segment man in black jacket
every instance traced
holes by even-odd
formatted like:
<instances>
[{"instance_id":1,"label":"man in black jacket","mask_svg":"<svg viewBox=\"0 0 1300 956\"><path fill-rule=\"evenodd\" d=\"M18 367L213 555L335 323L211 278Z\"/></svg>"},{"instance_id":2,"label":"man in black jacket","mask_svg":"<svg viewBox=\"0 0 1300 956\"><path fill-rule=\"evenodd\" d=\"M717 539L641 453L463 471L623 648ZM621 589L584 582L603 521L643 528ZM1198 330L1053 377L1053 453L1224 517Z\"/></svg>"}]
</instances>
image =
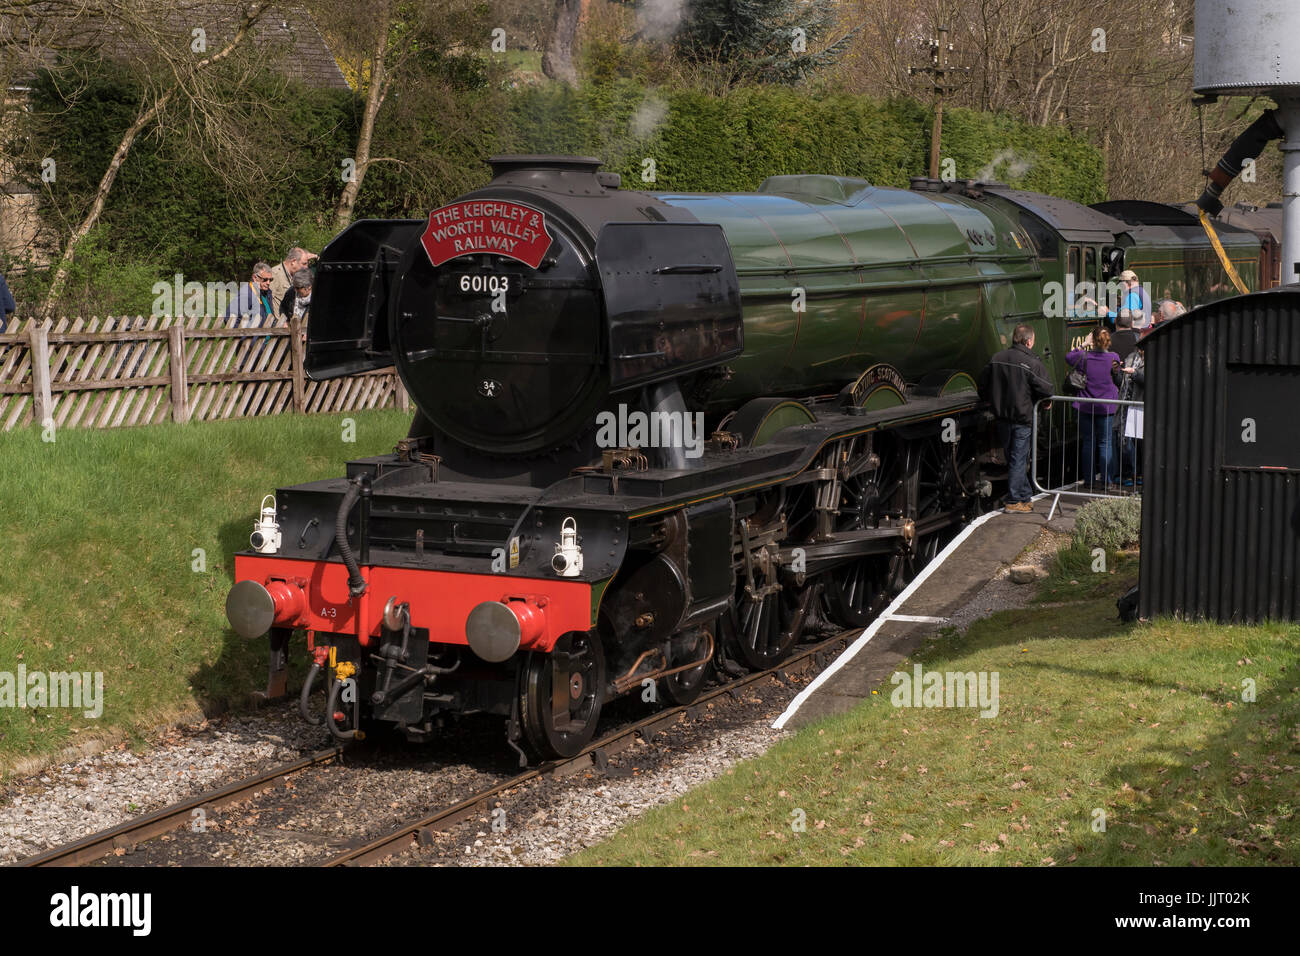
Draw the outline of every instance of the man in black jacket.
<instances>
[{"instance_id":1,"label":"man in black jacket","mask_svg":"<svg viewBox=\"0 0 1300 956\"><path fill-rule=\"evenodd\" d=\"M1032 490L1027 473L1027 467L1034 402L1053 395L1053 388L1041 360L1032 350L1035 337L1031 327L1019 324L1014 330L1012 347L994 355L979 377L979 394L989 403L998 423L999 435L1006 450L1008 469L1009 491L1005 506L1005 511L1026 513L1031 511Z\"/></svg>"}]
</instances>

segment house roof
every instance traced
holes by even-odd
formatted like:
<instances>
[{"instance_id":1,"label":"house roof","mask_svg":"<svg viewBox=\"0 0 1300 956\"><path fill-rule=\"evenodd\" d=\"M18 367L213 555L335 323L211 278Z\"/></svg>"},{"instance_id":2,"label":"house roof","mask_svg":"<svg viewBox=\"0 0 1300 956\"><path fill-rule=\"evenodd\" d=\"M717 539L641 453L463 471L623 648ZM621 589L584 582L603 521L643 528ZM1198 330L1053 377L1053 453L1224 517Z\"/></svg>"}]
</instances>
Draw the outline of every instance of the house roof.
<instances>
[{"instance_id":1,"label":"house roof","mask_svg":"<svg viewBox=\"0 0 1300 956\"><path fill-rule=\"evenodd\" d=\"M10 86L25 87L38 69L52 65L61 53L76 50L96 50L105 58L129 64L154 57L154 47L120 21L108 21L84 15L59 17L59 11L78 8L57 0L27 8L27 16L0 17L0 47L14 57L18 68L11 73ZM301 7L270 7L253 27L252 48L270 70L311 87L344 90L350 87L309 12ZM235 32L246 4L205 0L177 0L160 9L152 24L171 51L189 54L201 28L207 53L216 53Z\"/></svg>"}]
</instances>

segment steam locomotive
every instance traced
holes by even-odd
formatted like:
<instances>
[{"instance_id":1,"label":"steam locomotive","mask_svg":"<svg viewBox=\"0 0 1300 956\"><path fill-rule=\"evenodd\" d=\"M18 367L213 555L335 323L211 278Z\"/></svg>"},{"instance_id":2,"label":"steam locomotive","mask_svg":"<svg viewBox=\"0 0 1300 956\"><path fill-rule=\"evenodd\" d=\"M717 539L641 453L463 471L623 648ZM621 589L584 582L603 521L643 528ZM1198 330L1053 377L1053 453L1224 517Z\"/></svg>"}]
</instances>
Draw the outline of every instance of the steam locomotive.
<instances>
[{"instance_id":1,"label":"steam locomotive","mask_svg":"<svg viewBox=\"0 0 1300 956\"><path fill-rule=\"evenodd\" d=\"M349 462L344 477L279 489L251 549L239 554L226 612L237 634L271 638L269 697L285 694L289 635L306 630L311 664L301 695L303 715L342 740L358 737L364 720L395 725L414 741L434 737L447 715L498 714L520 758L573 756L593 738L605 702L632 691L689 703L714 670L733 673L777 664L806 634L866 624L990 494L1002 465L974 391L974 376L1021 322L1033 326L1049 368L1059 382L1064 354L1096 318L1079 310L1077 291L1139 266L1156 293L1206 299L1227 284L1207 242L1198 245L1187 212L1146 203L1099 209L992 184L916 180L908 191L832 175L774 175L749 195L629 192L593 158L507 155L491 159L492 182L420 220L360 220L326 246L316 279L305 367L317 380L394 365L417 410L408 436L388 455ZM1224 224L1220 238L1250 283L1258 282L1261 237ZM1066 289L1060 314L1043 307L1049 282ZM323 685L327 706L316 714L310 695Z\"/></svg>"}]
</instances>

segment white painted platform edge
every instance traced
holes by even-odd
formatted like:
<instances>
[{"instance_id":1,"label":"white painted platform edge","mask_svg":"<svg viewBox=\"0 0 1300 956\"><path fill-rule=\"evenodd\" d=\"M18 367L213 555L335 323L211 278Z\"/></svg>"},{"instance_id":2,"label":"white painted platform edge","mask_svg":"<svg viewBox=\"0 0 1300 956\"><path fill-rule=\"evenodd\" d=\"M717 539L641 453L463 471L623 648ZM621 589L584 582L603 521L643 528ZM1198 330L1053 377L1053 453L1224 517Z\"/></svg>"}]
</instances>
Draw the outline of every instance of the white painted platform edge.
<instances>
[{"instance_id":1,"label":"white painted platform edge","mask_svg":"<svg viewBox=\"0 0 1300 956\"><path fill-rule=\"evenodd\" d=\"M941 622L946 619L932 619L897 615L893 612L908 600L919 586L953 554L971 533L985 522L1007 512L997 509L979 517L966 526L922 571L833 663L796 696L772 725L773 729L780 730L820 686L850 661L875 635L884 624L892 620L899 621ZM1036 500L1048 496L1040 493L1031 500Z\"/></svg>"}]
</instances>

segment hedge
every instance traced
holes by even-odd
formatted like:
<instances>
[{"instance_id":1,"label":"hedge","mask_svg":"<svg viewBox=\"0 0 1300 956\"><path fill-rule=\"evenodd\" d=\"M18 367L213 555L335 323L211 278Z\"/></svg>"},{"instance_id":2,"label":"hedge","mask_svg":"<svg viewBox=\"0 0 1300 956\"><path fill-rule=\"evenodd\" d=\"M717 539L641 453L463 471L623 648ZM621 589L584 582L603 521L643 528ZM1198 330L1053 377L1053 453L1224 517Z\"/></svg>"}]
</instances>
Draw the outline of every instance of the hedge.
<instances>
[{"instance_id":1,"label":"hedge","mask_svg":"<svg viewBox=\"0 0 1300 956\"><path fill-rule=\"evenodd\" d=\"M549 86L526 89L511 100L501 144L520 153L583 153L599 156L632 187L640 187L645 158L655 162L655 189L682 191L741 191L754 189L767 175L808 172L856 176L880 185L907 187L908 179L928 168L932 111L913 100L878 100L852 95L811 96L794 90L772 87L739 88L719 97L689 90L659 91L644 89L628 79L578 88ZM1089 203L1105 199L1103 159L1097 149L1064 128L1030 126L1006 114L985 114L963 109L945 111L942 156L954 160L956 178L975 178L991 164L993 176L1016 186ZM650 130L637 130L638 111L644 121L660 119Z\"/></svg>"}]
</instances>

